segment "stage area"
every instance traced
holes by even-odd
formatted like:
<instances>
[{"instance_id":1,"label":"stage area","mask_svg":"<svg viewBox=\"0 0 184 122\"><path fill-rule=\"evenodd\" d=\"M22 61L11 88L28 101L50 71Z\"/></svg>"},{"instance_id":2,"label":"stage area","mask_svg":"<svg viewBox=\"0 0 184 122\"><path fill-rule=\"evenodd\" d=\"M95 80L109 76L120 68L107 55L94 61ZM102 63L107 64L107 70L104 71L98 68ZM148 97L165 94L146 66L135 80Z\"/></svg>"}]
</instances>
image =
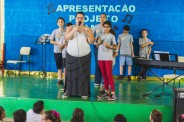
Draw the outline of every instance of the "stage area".
<instances>
[{"instance_id":1,"label":"stage area","mask_svg":"<svg viewBox=\"0 0 184 122\"><path fill-rule=\"evenodd\" d=\"M151 111L155 108L160 110L163 114L163 122L172 122L173 102L173 91L169 87L165 87L165 95L158 98L154 96L162 91L162 89L157 90L150 95L146 97L142 97L142 95L153 89L158 86L162 83L159 81L142 81L132 80L130 83L126 80L115 80L116 93L118 97L118 101L112 101L112 102L104 100L97 100L96 96L97 96L99 88L94 87L94 82L91 78L91 97L86 100L79 98L70 97L66 100L62 100L62 86L56 86L57 79L53 78L43 78L31 76L21 75L20 77L16 77L12 76L10 77L0 78L0 105L6 109L7 118L13 118L12 113L16 110L21 108L27 111L27 110L31 108L34 102L38 100L43 100L45 104L45 110L53 109L59 111L64 122L68 122L71 118L73 110L77 107L82 108L85 113L85 122L111 122L116 114L120 113L124 114L128 121L129 122L149 122L149 115ZM184 87L182 80L181 82L181 87ZM176 84L177 87L177 81Z\"/></svg>"}]
</instances>

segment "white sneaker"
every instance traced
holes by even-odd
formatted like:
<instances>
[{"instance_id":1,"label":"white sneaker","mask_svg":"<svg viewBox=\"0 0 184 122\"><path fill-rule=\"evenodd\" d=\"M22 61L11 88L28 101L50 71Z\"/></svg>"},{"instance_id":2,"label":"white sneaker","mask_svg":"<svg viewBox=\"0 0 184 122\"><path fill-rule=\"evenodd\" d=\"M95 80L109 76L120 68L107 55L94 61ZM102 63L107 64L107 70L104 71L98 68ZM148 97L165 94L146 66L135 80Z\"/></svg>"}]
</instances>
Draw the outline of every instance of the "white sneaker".
<instances>
[{"instance_id":1,"label":"white sneaker","mask_svg":"<svg viewBox=\"0 0 184 122\"><path fill-rule=\"evenodd\" d=\"M99 87L99 84L94 83L95 88L96 87Z\"/></svg>"},{"instance_id":2,"label":"white sneaker","mask_svg":"<svg viewBox=\"0 0 184 122\"><path fill-rule=\"evenodd\" d=\"M68 95L67 97L66 91L62 96L62 99L67 99Z\"/></svg>"},{"instance_id":3,"label":"white sneaker","mask_svg":"<svg viewBox=\"0 0 184 122\"><path fill-rule=\"evenodd\" d=\"M88 96L82 96L82 99L88 99Z\"/></svg>"},{"instance_id":4,"label":"white sneaker","mask_svg":"<svg viewBox=\"0 0 184 122\"><path fill-rule=\"evenodd\" d=\"M59 89L63 92L64 92L64 88Z\"/></svg>"}]
</instances>

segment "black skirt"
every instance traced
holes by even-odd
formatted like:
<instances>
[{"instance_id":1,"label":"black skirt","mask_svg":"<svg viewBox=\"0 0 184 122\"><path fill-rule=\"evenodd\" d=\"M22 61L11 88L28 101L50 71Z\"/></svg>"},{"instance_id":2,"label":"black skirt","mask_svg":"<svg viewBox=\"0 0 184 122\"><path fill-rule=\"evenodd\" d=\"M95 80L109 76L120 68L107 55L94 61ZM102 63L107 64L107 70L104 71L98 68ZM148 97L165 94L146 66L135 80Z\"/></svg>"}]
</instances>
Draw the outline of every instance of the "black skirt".
<instances>
[{"instance_id":1,"label":"black skirt","mask_svg":"<svg viewBox=\"0 0 184 122\"><path fill-rule=\"evenodd\" d=\"M66 62L66 81L65 79L66 85L66 95L69 96L90 96L90 64L91 54L85 55L87 56L79 57L75 57L68 54L67 53Z\"/></svg>"}]
</instances>

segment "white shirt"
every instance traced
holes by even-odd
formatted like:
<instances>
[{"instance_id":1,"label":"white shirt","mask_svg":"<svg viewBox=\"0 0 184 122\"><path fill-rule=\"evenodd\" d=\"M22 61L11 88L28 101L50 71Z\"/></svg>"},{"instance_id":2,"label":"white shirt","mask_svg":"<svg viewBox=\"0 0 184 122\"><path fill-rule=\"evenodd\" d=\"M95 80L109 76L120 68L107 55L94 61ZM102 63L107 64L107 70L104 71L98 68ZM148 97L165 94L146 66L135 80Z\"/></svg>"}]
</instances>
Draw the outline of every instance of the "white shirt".
<instances>
[{"instance_id":1,"label":"white shirt","mask_svg":"<svg viewBox=\"0 0 184 122\"><path fill-rule=\"evenodd\" d=\"M67 53L72 56L77 57L82 57L88 55L90 52L90 46L88 42L87 43L87 38L85 34L83 33L76 32L75 31L74 36L69 42L67 48Z\"/></svg>"},{"instance_id":2,"label":"white shirt","mask_svg":"<svg viewBox=\"0 0 184 122\"><path fill-rule=\"evenodd\" d=\"M41 122L42 115L40 114L34 113L33 109L29 109L27 113L27 117L26 120L27 118L26 122Z\"/></svg>"}]
</instances>

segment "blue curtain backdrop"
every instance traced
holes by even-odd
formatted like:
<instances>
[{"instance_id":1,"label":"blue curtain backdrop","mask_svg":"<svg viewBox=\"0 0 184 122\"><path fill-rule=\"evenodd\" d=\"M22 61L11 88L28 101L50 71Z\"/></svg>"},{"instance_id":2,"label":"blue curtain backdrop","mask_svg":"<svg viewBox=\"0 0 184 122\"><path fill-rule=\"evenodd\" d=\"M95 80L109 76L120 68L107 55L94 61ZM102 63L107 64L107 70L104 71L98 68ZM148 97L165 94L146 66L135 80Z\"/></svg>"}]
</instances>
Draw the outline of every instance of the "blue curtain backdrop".
<instances>
[{"instance_id":1,"label":"blue curtain backdrop","mask_svg":"<svg viewBox=\"0 0 184 122\"><path fill-rule=\"evenodd\" d=\"M149 33L148 37L155 43L152 50L167 51L171 53L175 53L184 56L184 0L169 0L165 1L157 0L142 0L144 1L136 0L82 0L78 1L74 0L34 0L36 1L28 0L5 0L5 32L6 54L6 59L17 59L18 57L20 47L25 46L31 46L31 70L34 71L41 67L42 63L41 59L42 55L42 46L35 43L39 36L43 34L51 34L52 31L57 28L56 21L59 16L65 18L65 21L75 23L75 15L77 11L84 11L86 15L85 20L86 20L85 24L91 27L99 23L99 15L102 13L106 13L108 16L108 20L110 20L116 33L116 38L122 31L123 26L126 24L130 25L131 29L130 32L134 38L134 46L135 54L138 55L139 47L138 43L138 39L140 36L140 30L144 28L148 29ZM50 71L55 72L56 70L57 72L53 55L53 45L47 44L43 45L46 49L46 71ZM93 52L93 48L91 48L92 52L91 67L91 74L94 74L95 65ZM117 57L116 64L114 68L114 75L119 75L119 57ZM173 71L161 70L156 69L155 71L161 75ZM137 75L139 68L134 65L133 68L132 75ZM23 65L23 70L28 70L28 67Z\"/></svg>"}]
</instances>

